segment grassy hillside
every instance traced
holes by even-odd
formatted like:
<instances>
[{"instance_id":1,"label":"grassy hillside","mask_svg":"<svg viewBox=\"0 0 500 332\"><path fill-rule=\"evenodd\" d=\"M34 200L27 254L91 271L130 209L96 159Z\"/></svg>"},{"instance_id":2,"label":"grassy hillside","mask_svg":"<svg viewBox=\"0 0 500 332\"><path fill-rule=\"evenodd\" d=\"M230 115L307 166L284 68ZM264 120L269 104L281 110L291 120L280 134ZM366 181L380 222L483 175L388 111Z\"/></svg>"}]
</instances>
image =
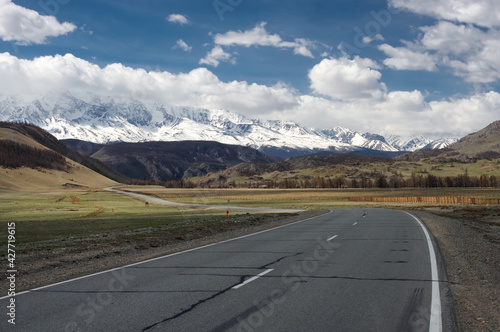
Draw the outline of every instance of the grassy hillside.
<instances>
[{"instance_id":1,"label":"grassy hillside","mask_svg":"<svg viewBox=\"0 0 500 332\"><path fill-rule=\"evenodd\" d=\"M474 162L483 159L495 159L500 158L500 121L496 121L479 131L468 135L462 138L458 141L450 145L448 148L436 150L421 150L404 154L395 158L397 160L416 161L424 159L430 159L436 163L447 162Z\"/></svg>"},{"instance_id":2,"label":"grassy hillside","mask_svg":"<svg viewBox=\"0 0 500 332\"><path fill-rule=\"evenodd\" d=\"M23 167L14 169L0 168L0 191L5 190L10 190L36 192L40 192L57 191L69 189L77 190L82 189L102 188L114 185L118 183L85 167L70 161L70 171L39 169L34 169Z\"/></svg>"},{"instance_id":3,"label":"grassy hillside","mask_svg":"<svg viewBox=\"0 0 500 332\"><path fill-rule=\"evenodd\" d=\"M0 122L0 139L5 140L10 140L16 143L30 145L28 146L44 149L49 149L77 163L87 167L104 176L119 182L125 181L126 177L97 160L87 156L69 147L55 138L55 137L46 131L34 125L18 123Z\"/></svg>"},{"instance_id":4,"label":"grassy hillside","mask_svg":"<svg viewBox=\"0 0 500 332\"><path fill-rule=\"evenodd\" d=\"M51 150L37 148L24 144L17 143L10 140L0 140L0 165L9 168L18 168L23 166L35 169L40 168L63 170L68 171L69 168L65 157Z\"/></svg>"},{"instance_id":5,"label":"grassy hillside","mask_svg":"<svg viewBox=\"0 0 500 332\"><path fill-rule=\"evenodd\" d=\"M500 153L500 120L492 123L483 129L479 131L466 136L450 146L450 148L461 153L468 154L478 154L485 153L490 151Z\"/></svg>"},{"instance_id":6,"label":"grassy hillside","mask_svg":"<svg viewBox=\"0 0 500 332\"><path fill-rule=\"evenodd\" d=\"M5 190L38 191L58 190L70 188L100 188L118 183L66 157L60 151L77 158L78 154L66 147L52 136L39 128L34 126L19 124L0 123L0 188ZM100 163L87 158L87 162L99 164ZM58 151L51 149L55 147Z\"/></svg>"},{"instance_id":7,"label":"grassy hillside","mask_svg":"<svg viewBox=\"0 0 500 332\"><path fill-rule=\"evenodd\" d=\"M39 143L35 140L28 136L16 130L1 126L5 123L0 123L0 140L7 140L15 142L35 148L40 149L44 149L49 150L49 148Z\"/></svg>"},{"instance_id":8,"label":"grassy hillside","mask_svg":"<svg viewBox=\"0 0 500 332\"><path fill-rule=\"evenodd\" d=\"M499 185L500 179L500 158L481 159L470 162L450 161L437 161L432 158L425 158L415 161L399 160L348 155L334 155L330 156L316 156L295 158L272 164L262 164L244 163L220 172L210 174L203 177L193 178L189 180L200 187L230 187L305 188L388 188L411 187L474 187L478 186L489 187L495 187Z\"/></svg>"}]
</instances>

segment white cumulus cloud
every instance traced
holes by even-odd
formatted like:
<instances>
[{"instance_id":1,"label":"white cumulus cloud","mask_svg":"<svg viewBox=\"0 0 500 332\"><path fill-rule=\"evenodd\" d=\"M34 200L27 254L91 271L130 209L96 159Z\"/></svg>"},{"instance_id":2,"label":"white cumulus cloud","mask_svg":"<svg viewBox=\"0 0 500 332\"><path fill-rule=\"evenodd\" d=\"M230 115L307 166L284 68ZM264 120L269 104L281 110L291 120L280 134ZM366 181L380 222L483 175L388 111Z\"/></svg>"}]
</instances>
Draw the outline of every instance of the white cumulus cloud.
<instances>
[{"instance_id":1,"label":"white cumulus cloud","mask_svg":"<svg viewBox=\"0 0 500 332\"><path fill-rule=\"evenodd\" d=\"M500 49L500 29L480 29L470 25L456 24L448 22L440 22L435 25L421 28L424 33L423 37L418 41L424 49L434 52L440 58L440 63L444 66L450 67L457 76L463 77L466 81L474 83L490 83L500 79L500 62L498 56Z\"/></svg>"},{"instance_id":2,"label":"white cumulus cloud","mask_svg":"<svg viewBox=\"0 0 500 332\"><path fill-rule=\"evenodd\" d=\"M236 60L233 58L231 54L226 52L219 46L215 46L212 50L208 52L204 58L200 59L199 64L204 64L216 67L220 64L221 61L225 62L229 62L234 64Z\"/></svg>"},{"instance_id":3,"label":"white cumulus cloud","mask_svg":"<svg viewBox=\"0 0 500 332\"><path fill-rule=\"evenodd\" d=\"M419 70L434 71L441 67L450 68L455 75L464 78L465 81L473 83L491 83L500 79L500 62L497 55L500 51L500 29L480 29L471 25L457 24L445 21L441 21L432 26L419 27L422 33L418 39L412 42L403 42L407 45L403 47L395 47L385 44L377 47L389 57L382 62L388 67L398 70Z\"/></svg>"},{"instance_id":4,"label":"white cumulus cloud","mask_svg":"<svg viewBox=\"0 0 500 332\"><path fill-rule=\"evenodd\" d=\"M451 21L468 23L489 28L500 26L500 2L496 0L389 0L389 4L393 7L433 17L438 19L442 19Z\"/></svg>"},{"instance_id":5,"label":"white cumulus cloud","mask_svg":"<svg viewBox=\"0 0 500 332\"><path fill-rule=\"evenodd\" d=\"M383 41L385 40L383 36L380 34L376 34L375 36L369 37L371 36L366 36L362 38L362 42L366 44L368 44L374 41Z\"/></svg>"},{"instance_id":6,"label":"white cumulus cloud","mask_svg":"<svg viewBox=\"0 0 500 332\"><path fill-rule=\"evenodd\" d=\"M190 52L192 49L193 48L186 43L186 42L181 39L177 40L176 44L173 48L180 49L186 52Z\"/></svg>"},{"instance_id":7,"label":"white cumulus cloud","mask_svg":"<svg viewBox=\"0 0 500 332\"><path fill-rule=\"evenodd\" d=\"M498 110L500 106L500 94L493 91L461 98L427 102L420 91L392 91L376 99L355 99L348 102L309 95L304 95L300 97L299 105L285 111L275 112L271 116L287 119L318 128L331 128L338 125L362 132L380 133L385 132L404 135L418 134L436 138L451 137L458 138L481 129L492 122L498 120Z\"/></svg>"},{"instance_id":8,"label":"white cumulus cloud","mask_svg":"<svg viewBox=\"0 0 500 332\"><path fill-rule=\"evenodd\" d=\"M393 47L387 44L383 44L377 47L382 51L389 57L382 62L388 67L399 70L418 70L433 71L437 70L434 57L427 52L423 52L415 51L411 49L404 47Z\"/></svg>"},{"instance_id":9,"label":"white cumulus cloud","mask_svg":"<svg viewBox=\"0 0 500 332\"><path fill-rule=\"evenodd\" d=\"M386 87L379 82L382 75L377 69L381 68L375 62L370 59L355 57L353 60L346 57L342 57L338 59L332 58L328 59L324 59L310 70L309 75L312 90L317 93L336 99L371 98L378 96Z\"/></svg>"},{"instance_id":10,"label":"white cumulus cloud","mask_svg":"<svg viewBox=\"0 0 500 332\"><path fill-rule=\"evenodd\" d=\"M186 16L179 14L170 14L166 19L168 22L182 25L184 24L188 24L189 22L188 18Z\"/></svg>"},{"instance_id":11,"label":"white cumulus cloud","mask_svg":"<svg viewBox=\"0 0 500 332\"><path fill-rule=\"evenodd\" d=\"M293 41L283 41L281 37L277 34L269 34L265 28L266 22L261 22L254 27L253 29L245 31L229 31L223 34L216 34L214 37L214 42L218 45L228 46L237 45L246 47L257 46L267 46L279 48L288 48L293 49L294 54L301 55L307 57L314 58L310 48L314 48L315 42L301 38L297 38Z\"/></svg>"},{"instance_id":12,"label":"white cumulus cloud","mask_svg":"<svg viewBox=\"0 0 500 332\"><path fill-rule=\"evenodd\" d=\"M41 44L45 44L48 37L55 37L66 34L73 31L77 28L74 24L66 22L61 23L53 16L49 16L41 15L36 11L22 7L13 3L9 0L0 0L0 38L5 41L13 41L20 45Z\"/></svg>"},{"instance_id":13,"label":"white cumulus cloud","mask_svg":"<svg viewBox=\"0 0 500 332\"><path fill-rule=\"evenodd\" d=\"M498 56L500 49L500 1L494 0L390 0L389 4L394 7L439 19L434 25L419 27L421 32L414 41L403 41L404 47L396 47L386 44L378 47L389 57L383 62L386 66L398 70L422 70L433 71L443 68L450 69L453 74L464 79L466 82L483 84L495 82L500 80L500 63Z\"/></svg>"},{"instance_id":14,"label":"white cumulus cloud","mask_svg":"<svg viewBox=\"0 0 500 332\"><path fill-rule=\"evenodd\" d=\"M166 71L148 71L129 67L116 63L102 67L69 54L39 57L32 59L21 59L8 53L0 53L0 98L13 95L38 97L53 91L68 91L83 98L89 92L99 96L107 96L119 98L132 98L147 102L161 103L167 106L187 106L218 109L227 109L253 118L290 120L309 126L329 128L339 125L363 132L389 132L405 134L422 134L438 136L462 136L479 129L498 119L498 110L500 106L500 94L496 92L480 93L465 97L428 102L420 91L387 91L381 79L377 64L370 59L356 58L324 59L310 71L311 88L322 95L300 95L296 90L282 83L270 86L242 81L222 81L212 72L205 68L197 68L185 73L173 73Z\"/></svg>"},{"instance_id":15,"label":"white cumulus cloud","mask_svg":"<svg viewBox=\"0 0 500 332\"><path fill-rule=\"evenodd\" d=\"M8 53L0 53L0 96L39 96L54 91L69 91L77 95L89 93L114 97L135 98L145 101L157 102L172 106L190 106L203 108L228 109L245 115L254 116L291 107L297 103L296 95L288 88L282 85L268 86L242 81L223 82L214 74L206 68L197 68L187 73L174 74L167 71L149 71L131 68L118 63L110 64L102 68L71 54L39 57L32 60L20 59Z\"/></svg>"},{"instance_id":16,"label":"white cumulus cloud","mask_svg":"<svg viewBox=\"0 0 500 332\"><path fill-rule=\"evenodd\" d=\"M424 33L420 41L421 44L425 49L444 54L464 54L481 47L482 41L489 38L487 33L470 25L456 24L446 21L441 21L432 26L424 26L419 29Z\"/></svg>"}]
</instances>

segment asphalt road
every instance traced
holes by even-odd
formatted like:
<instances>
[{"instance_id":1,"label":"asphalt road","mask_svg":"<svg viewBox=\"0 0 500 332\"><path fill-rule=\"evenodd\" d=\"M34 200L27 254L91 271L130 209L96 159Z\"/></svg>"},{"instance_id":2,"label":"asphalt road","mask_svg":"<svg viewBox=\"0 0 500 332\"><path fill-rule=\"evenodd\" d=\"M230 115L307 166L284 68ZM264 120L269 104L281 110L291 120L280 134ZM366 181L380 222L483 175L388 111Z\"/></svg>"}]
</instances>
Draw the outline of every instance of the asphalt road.
<instances>
[{"instance_id":1,"label":"asphalt road","mask_svg":"<svg viewBox=\"0 0 500 332\"><path fill-rule=\"evenodd\" d=\"M15 326L8 323L9 298L0 298L0 306L6 312L1 315L0 331L282 331L456 331L451 299L439 252L433 247L430 236L417 219L403 211L371 209L365 210L355 209L350 210L335 210L327 214L278 228L124 267L19 294L15 298Z\"/></svg>"}]
</instances>

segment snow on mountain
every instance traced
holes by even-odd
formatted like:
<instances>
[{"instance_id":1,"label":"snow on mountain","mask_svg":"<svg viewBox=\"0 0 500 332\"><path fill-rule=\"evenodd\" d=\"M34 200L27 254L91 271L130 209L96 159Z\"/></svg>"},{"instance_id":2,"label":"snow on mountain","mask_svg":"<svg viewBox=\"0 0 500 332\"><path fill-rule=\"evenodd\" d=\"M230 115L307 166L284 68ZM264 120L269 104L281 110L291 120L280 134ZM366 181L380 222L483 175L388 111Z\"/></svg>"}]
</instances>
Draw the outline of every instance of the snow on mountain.
<instances>
[{"instance_id":1,"label":"snow on mountain","mask_svg":"<svg viewBox=\"0 0 500 332\"><path fill-rule=\"evenodd\" d=\"M397 152L399 150L389 144L385 141L384 137L368 133L364 134L359 133L345 128L339 127L334 128L321 131L323 135L330 138L335 139L342 142L365 148L382 151Z\"/></svg>"},{"instance_id":2,"label":"snow on mountain","mask_svg":"<svg viewBox=\"0 0 500 332\"><path fill-rule=\"evenodd\" d=\"M88 94L84 96L76 97L68 92L47 94L43 97L29 100L11 96L0 99L0 120L4 121L32 123L45 129L60 139L77 139L95 143L157 141L178 141L193 140L216 141L221 143L248 146L255 148L281 148L301 150L324 150L340 152L349 152L366 148L384 151L413 150L423 147L433 141L423 137L402 138L394 135L383 136L366 133L362 134L341 127L325 130L307 128L293 122L249 119L241 115L225 110L213 110L188 107L175 107L154 103L145 103L130 99L120 100Z\"/></svg>"},{"instance_id":3,"label":"snow on mountain","mask_svg":"<svg viewBox=\"0 0 500 332\"><path fill-rule=\"evenodd\" d=\"M386 142L395 148L400 151L415 151L423 148L434 141L429 138L419 135L410 135L406 136L396 135L386 133L380 134L385 138Z\"/></svg>"},{"instance_id":4,"label":"snow on mountain","mask_svg":"<svg viewBox=\"0 0 500 332\"><path fill-rule=\"evenodd\" d=\"M435 140L423 147L423 149L442 149L446 148L457 141L457 139L450 139L444 138L446 139L441 139Z\"/></svg>"},{"instance_id":5,"label":"snow on mountain","mask_svg":"<svg viewBox=\"0 0 500 332\"><path fill-rule=\"evenodd\" d=\"M173 141L196 140L217 141L222 143L248 146L256 148L266 147L285 147L305 150L313 148L340 151L353 151L359 148L320 136L300 125L290 122L253 120L226 110L212 110L187 107L172 107L153 103L149 104L134 100L117 100L93 96L85 100L77 98L68 93L47 95L41 98L28 101L13 97L9 97L0 101L0 121L20 121L35 124L45 129L60 139L78 139L98 143L105 143L117 141L131 142L150 141Z\"/></svg>"}]
</instances>

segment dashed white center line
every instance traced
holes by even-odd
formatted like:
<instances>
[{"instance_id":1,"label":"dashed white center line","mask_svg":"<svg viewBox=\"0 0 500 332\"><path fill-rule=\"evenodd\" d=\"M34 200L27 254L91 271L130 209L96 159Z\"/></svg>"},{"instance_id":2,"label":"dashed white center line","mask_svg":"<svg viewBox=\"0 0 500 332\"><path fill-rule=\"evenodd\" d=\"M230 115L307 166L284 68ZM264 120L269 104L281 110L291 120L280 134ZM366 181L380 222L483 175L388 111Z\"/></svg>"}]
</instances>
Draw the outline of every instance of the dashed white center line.
<instances>
[{"instance_id":1,"label":"dashed white center line","mask_svg":"<svg viewBox=\"0 0 500 332\"><path fill-rule=\"evenodd\" d=\"M273 271L275 269L269 269L253 277L248 279L242 283L239 284L231 288L234 289L238 289L255 280Z\"/></svg>"},{"instance_id":2,"label":"dashed white center line","mask_svg":"<svg viewBox=\"0 0 500 332\"><path fill-rule=\"evenodd\" d=\"M330 241L336 238L338 235L335 235L327 239L327 241Z\"/></svg>"},{"instance_id":3,"label":"dashed white center line","mask_svg":"<svg viewBox=\"0 0 500 332\"><path fill-rule=\"evenodd\" d=\"M358 224L358 222L356 222L352 225L354 226Z\"/></svg>"}]
</instances>

